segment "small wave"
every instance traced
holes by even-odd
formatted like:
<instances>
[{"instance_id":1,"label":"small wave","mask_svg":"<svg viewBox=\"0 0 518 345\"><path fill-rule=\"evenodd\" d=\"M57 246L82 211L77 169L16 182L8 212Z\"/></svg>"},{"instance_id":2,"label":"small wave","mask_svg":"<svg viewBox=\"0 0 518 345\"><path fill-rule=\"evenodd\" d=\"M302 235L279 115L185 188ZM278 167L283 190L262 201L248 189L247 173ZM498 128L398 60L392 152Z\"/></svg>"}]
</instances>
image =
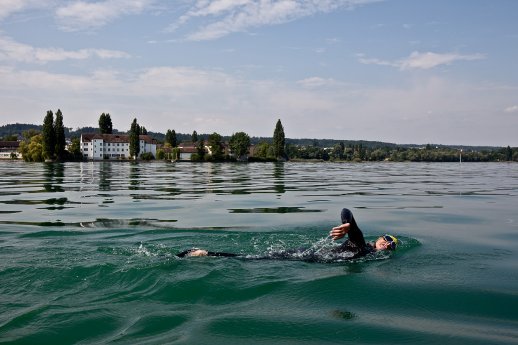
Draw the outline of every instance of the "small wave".
<instances>
[{"instance_id":1,"label":"small wave","mask_svg":"<svg viewBox=\"0 0 518 345\"><path fill-rule=\"evenodd\" d=\"M112 228L129 227L127 226L136 227L144 227L157 228L164 227L164 225L161 226L156 223L174 223L178 221L174 219L159 219L143 218L121 219L117 219L99 218L94 221L88 221L76 223L83 228Z\"/></svg>"},{"instance_id":2,"label":"small wave","mask_svg":"<svg viewBox=\"0 0 518 345\"><path fill-rule=\"evenodd\" d=\"M323 212L322 210L314 209L306 209L303 207L278 207L274 208L257 208L241 209L243 208L237 209L229 209L230 213L277 213L281 214L290 213L304 213Z\"/></svg>"},{"instance_id":3,"label":"small wave","mask_svg":"<svg viewBox=\"0 0 518 345\"><path fill-rule=\"evenodd\" d=\"M246 255L245 258L252 259L288 260L322 263L365 262L363 261L384 260L391 257L391 252L381 251L374 252L360 257L355 257L355 253L347 251L335 251L339 246L329 237L318 240L310 246L305 248L291 249L287 248L284 244L280 243L270 246L264 254L254 255Z\"/></svg>"}]
</instances>

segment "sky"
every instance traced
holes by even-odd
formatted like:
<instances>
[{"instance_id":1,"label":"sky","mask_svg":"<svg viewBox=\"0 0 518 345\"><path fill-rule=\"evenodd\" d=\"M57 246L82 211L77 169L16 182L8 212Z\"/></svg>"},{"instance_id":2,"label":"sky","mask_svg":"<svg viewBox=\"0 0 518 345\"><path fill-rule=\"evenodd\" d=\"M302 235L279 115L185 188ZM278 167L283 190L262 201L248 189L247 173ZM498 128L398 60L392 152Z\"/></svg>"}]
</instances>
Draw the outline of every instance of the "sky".
<instances>
[{"instance_id":1,"label":"sky","mask_svg":"<svg viewBox=\"0 0 518 345\"><path fill-rule=\"evenodd\" d=\"M41 124L47 111L62 110L65 127L97 126L100 113L109 113L115 128L126 132L134 118L149 131L162 132L173 129L178 133L217 133L227 135L242 131L252 136L272 137L277 119L281 120L287 138L303 138L381 141L400 144L422 144L518 146L518 0L180 0L172 1L148 0L0 0L0 124L17 123Z\"/></svg>"}]
</instances>

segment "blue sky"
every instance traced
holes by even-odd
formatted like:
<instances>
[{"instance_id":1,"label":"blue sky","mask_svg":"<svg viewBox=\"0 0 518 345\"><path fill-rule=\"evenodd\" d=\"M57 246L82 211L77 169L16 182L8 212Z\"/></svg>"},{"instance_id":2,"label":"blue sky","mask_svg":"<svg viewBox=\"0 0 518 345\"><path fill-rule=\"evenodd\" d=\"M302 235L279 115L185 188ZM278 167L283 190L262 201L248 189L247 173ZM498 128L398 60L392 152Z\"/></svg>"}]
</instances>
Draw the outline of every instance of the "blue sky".
<instances>
[{"instance_id":1,"label":"blue sky","mask_svg":"<svg viewBox=\"0 0 518 345\"><path fill-rule=\"evenodd\" d=\"M518 1L510 0L278 0L181 0L175 1L133 0L76 1L42 0L1 0L0 7L0 123L42 123L46 111L62 109L66 127L96 126L101 112L110 113L115 129L128 130L134 117L149 130L163 132L170 128L182 133L219 133L226 136L242 130L252 136L271 136L277 119L281 119L287 137L378 140L396 143L518 146Z\"/></svg>"}]
</instances>

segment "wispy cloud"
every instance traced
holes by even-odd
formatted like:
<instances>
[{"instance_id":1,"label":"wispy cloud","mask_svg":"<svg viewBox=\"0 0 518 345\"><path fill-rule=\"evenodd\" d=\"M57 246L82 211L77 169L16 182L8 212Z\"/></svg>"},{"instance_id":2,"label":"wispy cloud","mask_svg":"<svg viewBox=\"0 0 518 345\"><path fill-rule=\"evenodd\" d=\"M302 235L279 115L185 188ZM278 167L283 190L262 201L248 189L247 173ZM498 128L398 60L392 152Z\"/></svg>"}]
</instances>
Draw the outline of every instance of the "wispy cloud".
<instances>
[{"instance_id":1,"label":"wispy cloud","mask_svg":"<svg viewBox=\"0 0 518 345\"><path fill-rule=\"evenodd\" d=\"M358 61L363 64L370 64L386 66L398 67L398 65L396 62L392 62L387 60L382 60L374 58L367 58L362 54L357 54Z\"/></svg>"},{"instance_id":2,"label":"wispy cloud","mask_svg":"<svg viewBox=\"0 0 518 345\"><path fill-rule=\"evenodd\" d=\"M337 85L337 82L333 79L329 79L318 77L311 77L298 81L297 83L302 86L306 88L316 88L328 86L333 86Z\"/></svg>"},{"instance_id":3,"label":"wispy cloud","mask_svg":"<svg viewBox=\"0 0 518 345\"><path fill-rule=\"evenodd\" d=\"M176 22L170 26L169 30L173 31L195 18L204 18L207 22L200 28L187 36L187 40L199 41L216 39L237 32L243 32L256 27L280 24L320 13L325 13L340 9L346 9L350 10L365 4L382 1L380 0L278 0L218 0L212 1L198 0L195 5Z\"/></svg>"},{"instance_id":4,"label":"wispy cloud","mask_svg":"<svg viewBox=\"0 0 518 345\"><path fill-rule=\"evenodd\" d=\"M114 20L122 16L127 15L139 14L153 4L154 0L108 0L99 2L76 1L57 8L55 12L56 17L63 29L72 31L79 30L96 28L101 27Z\"/></svg>"},{"instance_id":5,"label":"wispy cloud","mask_svg":"<svg viewBox=\"0 0 518 345\"><path fill-rule=\"evenodd\" d=\"M514 106L510 106L504 109L504 112L509 113L518 113L518 105L512 105Z\"/></svg>"},{"instance_id":6,"label":"wispy cloud","mask_svg":"<svg viewBox=\"0 0 518 345\"><path fill-rule=\"evenodd\" d=\"M404 70L411 69L430 69L436 67L440 65L448 65L454 62L459 61L467 61L480 60L485 58L484 55L480 54L465 55L454 53L439 54L437 53L428 52L424 53L414 52L407 58L399 61L400 69Z\"/></svg>"},{"instance_id":7,"label":"wispy cloud","mask_svg":"<svg viewBox=\"0 0 518 345\"><path fill-rule=\"evenodd\" d=\"M359 56L359 61L364 64L372 64L390 66L398 68L401 70L424 69L431 69L441 65L449 65L458 61L469 61L485 59L484 54L476 54L466 55L455 53L445 53L443 54L430 52L422 53L415 51L406 58L394 61L376 59L366 58L362 55Z\"/></svg>"},{"instance_id":8,"label":"wispy cloud","mask_svg":"<svg viewBox=\"0 0 518 345\"><path fill-rule=\"evenodd\" d=\"M436 77L418 76L414 82L408 85L369 87L345 83L338 80L314 77L301 80L296 84L275 79L251 80L217 70L186 67L154 67L129 71L104 69L85 75L58 73L46 70L19 70L13 67L0 66L0 91L4 113L22 114L17 121L40 122L46 109L54 107L64 110L69 126L91 126L100 112L109 110L119 129L127 128L136 114L149 130L163 131L172 124L177 131L187 133L195 129L200 133L218 132L226 135L238 130L260 136L271 135L272 124L281 116L289 137L323 137L367 139L389 141L421 143L432 142L468 142L476 144L507 144L504 138L512 138L513 126L502 126L490 116L494 104L508 104L510 113L518 109L513 100L517 89L497 86L486 88ZM478 127L490 132L500 133L502 140L487 138L481 141ZM315 117L319 123L315 127Z\"/></svg>"},{"instance_id":9,"label":"wispy cloud","mask_svg":"<svg viewBox=\"0 0 518 345\"><path fill-rule=\"evenodd\" d=\"M82 60L92 58L108 59L117 58L129 58L130 55L121 51L101 49L92 49L68 50L60 48L36 48L29 45L14 41L12 38L0 36L0 61L20 62L29 63L44 64L50 62L69 60Z\"/></svg>"},{"instance_id":10,"label":"wispy cloud","mask_svg":"<svg viewBox=\"0 0 518 345\"><path fill-rule=\"evenodd\" d=\"M6 18L14 13L21 11L29 7L35 6L41 1L33 0L2 0L0 3L0 20Z\"/></svg>"}]
</instances>

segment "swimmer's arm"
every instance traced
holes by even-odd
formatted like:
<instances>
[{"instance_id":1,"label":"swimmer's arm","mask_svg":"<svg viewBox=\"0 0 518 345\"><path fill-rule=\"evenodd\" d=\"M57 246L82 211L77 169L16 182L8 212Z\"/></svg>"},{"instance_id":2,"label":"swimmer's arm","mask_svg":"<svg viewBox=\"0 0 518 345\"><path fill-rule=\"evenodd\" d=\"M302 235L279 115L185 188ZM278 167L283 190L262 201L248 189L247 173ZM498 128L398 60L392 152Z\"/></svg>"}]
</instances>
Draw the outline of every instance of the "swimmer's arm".
<instances>
[{"instance_id":1,"label":"swimmer's arm","mask_svg":"<svg viewBox=\"0 0 518 345\"><path fill-rule=\"evenodd\" d=\"M178 254L176 255L179 257L201 257L205 256L226 257L234 257L239 256L238 254L222 252L215 252L209 251L202 249L191 249Z\"/></svg>"},{"instance_id":2,"label":"swimmer's arm","mask_svg":"<svg viewBox=\"0 0 518 345\"><path fill-rule=\"evenodd\" d=\"M329 234L335 241L342 238L349 232L350 228L350 223L346 223L335 227L333 227Z\"/></svg>"}]
</instances>

